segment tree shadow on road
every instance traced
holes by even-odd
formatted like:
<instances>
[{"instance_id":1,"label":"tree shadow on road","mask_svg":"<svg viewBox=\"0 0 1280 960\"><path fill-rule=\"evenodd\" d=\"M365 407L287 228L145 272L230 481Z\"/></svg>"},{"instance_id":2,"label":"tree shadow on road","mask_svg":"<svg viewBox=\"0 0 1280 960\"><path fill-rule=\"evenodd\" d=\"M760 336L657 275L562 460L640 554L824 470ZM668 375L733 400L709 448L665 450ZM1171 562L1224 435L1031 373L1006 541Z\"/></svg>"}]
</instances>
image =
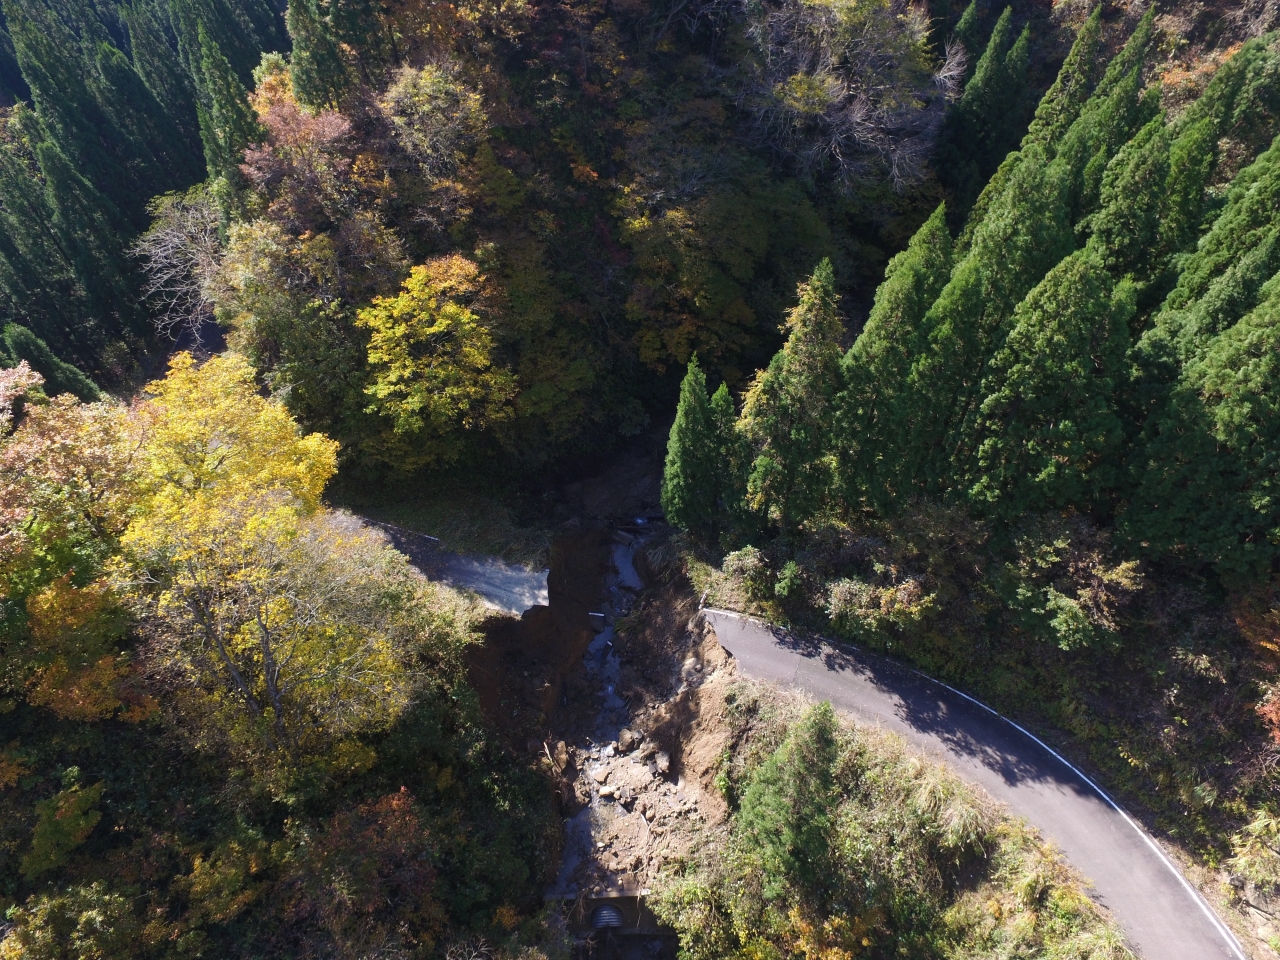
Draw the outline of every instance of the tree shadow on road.
<instances>
[{"instance_id":1,"label":"tree shadow on road","mask_svg":"<svg viewBox=\"0 0 1280 960\"><path fill-rule=\"evenodd\" d=\"M1003 719L937 683L884 656L811 636L797 635L774 625L756 624L772 637L773 644L808 661L799 671L798 680L820 670L843 681L845 697L831 697L833 705L875 719L887 720L886 711L904 728L898 731L935 752L950 756L962 766L980 766L997 775L1008 787L1038 782L1095 798L1096 794L1085 781L1043 747ZM877 696L860 695L859 685L871 686Z\"/></svg>"}]
</instances>

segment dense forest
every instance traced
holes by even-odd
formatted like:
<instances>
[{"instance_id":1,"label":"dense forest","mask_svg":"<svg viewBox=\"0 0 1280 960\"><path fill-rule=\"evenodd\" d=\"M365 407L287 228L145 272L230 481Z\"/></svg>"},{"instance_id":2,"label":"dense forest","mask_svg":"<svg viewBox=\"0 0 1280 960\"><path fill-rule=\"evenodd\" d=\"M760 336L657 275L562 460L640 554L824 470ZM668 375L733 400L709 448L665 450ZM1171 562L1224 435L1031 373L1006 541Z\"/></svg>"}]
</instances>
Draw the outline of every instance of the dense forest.
<instances>
[{"instance_id":1,"label":"dense forest","mask_svg":"<svg viewBox=\"0 0 1280 960\"><path fill-rule=\"evenodd\" d=\"M509 748L468 682L466 659L488 616L473 599L422 579L382 535L334 505L330 491L534 482L564 475L674 418L661 496L685 577L720 601L892 653L1061 732L1172 840L1263 893L1280 889L1280 647L1277 343L1280 302L1280 46L1268 3L1197 14L1182 4L865 0L3 0L0 9L0 942L0 958L564 956L564 931L541 903L561 842L547 766ZM694 864L661 894L691 956L978 954L939 887L959 859L987 856L1004 869L1012 944L1038 904L1009 892L1046 863L947 780L948 806L897 824L866 857L798 866L760 844L801 800L871 826L913 804L898 748L860 742L820 710L768 731L726 775L738 878ZM1065 881L1052 882L1059 937L1081 956L1123 956ZM866 892L804 885L819 866L826 880L864 866L880 885L855 932L836 916ZM764 864L785 894L744 899L735 883ZM795 764L817 749L831 776L806 785ZM723 919L731 913L788 933L750 938ZM915 843L919 869L900 869L888 848Z\"/></svg>"},{"instance_id":2,"label":"dense forest","mask_svg":"<svg viewBox=\"0 0 1280 960\"><path fill-rule=\"evenodd\" d=\"M748 15L731 4L607 9L593 4L290 7L285 20L270 8L44 6L5 8L16 64L5 138L3 293L16 332L8 352L52 376L26 343L33 336L109 390L145 380L159 331L206 330L213 317L298 419L340 441L343 466L376 473L485 462L523 471L638 432L667 404L691 351L739 386L780 344L775 327L798 281L827 255L866 300L885 264L941 196L929 164L936 149L948 150L959 193L973 194L1017 139L1026 117L1030 31L975 6L949 36L945 23L892 3L822 9L797 3ZM968 99L948 110L973 72ZM964 43L990 52L981 64Z\"/></svg>"},{"instance_id":3,"label":"dense forest","mask_svg":"<svg viewBox=\"0 0 1280 960\"><path fill-rule=\"evenodd\" d=\"M824 259L804 283L786 319L787 342L739 397L723 383L713 394L696 356L688 365L668 449L663 494L667 517L690 533L690 564L715 603L746 606L900 656L1064 732L1167 830L1246 882L1274 891L1280 882L1276 811L1279 746L1275 578L1280 540L1277 462L1280 262L1275 261L1277 38L1265 34L1238 47L1192 97L1146 79L1156 40L1152 9L1101 71L1098 13L1088 19L1017 149L1004 158L953 235L944 202L890 263L865 324L847 350L834 264Z\"/></svg>"}]
</instances>

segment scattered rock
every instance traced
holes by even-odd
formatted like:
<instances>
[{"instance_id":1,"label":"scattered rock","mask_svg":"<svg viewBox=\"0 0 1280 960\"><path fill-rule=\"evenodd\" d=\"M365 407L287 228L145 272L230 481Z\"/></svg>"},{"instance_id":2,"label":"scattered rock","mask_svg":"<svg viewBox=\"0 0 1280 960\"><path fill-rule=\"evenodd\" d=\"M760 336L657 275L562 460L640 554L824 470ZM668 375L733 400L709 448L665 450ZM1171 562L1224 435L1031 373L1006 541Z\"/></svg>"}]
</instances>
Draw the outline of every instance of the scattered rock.
<instances>
[{"instance_id":1,"label":"scattered rock","mask_svg":"<svg viewBox=\"0 0 1280 960\"><path fill-rule=\"evenodd\" d=\"M604 785L599 789L599 794L602 799L612 799L615 795L615 787L608 785Z\"/></svg>"},{"instance_id":2,"label":"scattered rock","mask_svg":"<svg viewBox=\"0 0 1280 960\"><path fill-rule=\"evenodd\" d=\"M694 679L702 669L701 664L696 657L690 657L684 661L681 670L681 678L686 681Z\"/></svg>"},{"instance_id":3,"label":"scattered rock","mask_svg":"<svg viewBox=\"0 0 1280 960\"><path fill-rule=\"evenodd\" d=\"M668 753L664 751L656 751L653 762L656 773L663 775L667 774L670 768L670 757Z\"/></svg>"},{"instance_id":4,"label":"scattered rock","mask_svg":"<svg viewBox=\"0 0 1280 960\"><path fill-rule=\"evenodd\" d=\"M611 758L614 757L616 752L613 744L609 744L611 745L606 746L602 752L603 756L607 758Z\"/></svg>"},{"instance_id":5,"label":"scattered rock","mask_svg":"<svg viewBox=\"0 0 1280 960\"><path fill-rule=\"evenodd\" d=\"M621 752L626 753L630 752L639 742L641 738L638 734L629 729L625 728L619 732L618 741L618 748Z\"/></svg>"},{"instance_id":6,"label":"scattered rock","mask_svg":"<svg viewBox=\"0 0 1280 960\"><path fill-rule=\"evenodd\" d=\"M609 768L601 766L591 771L591 775L597 783L603 784L607 781L610 774Z\"/></svg>"}]
</instances>

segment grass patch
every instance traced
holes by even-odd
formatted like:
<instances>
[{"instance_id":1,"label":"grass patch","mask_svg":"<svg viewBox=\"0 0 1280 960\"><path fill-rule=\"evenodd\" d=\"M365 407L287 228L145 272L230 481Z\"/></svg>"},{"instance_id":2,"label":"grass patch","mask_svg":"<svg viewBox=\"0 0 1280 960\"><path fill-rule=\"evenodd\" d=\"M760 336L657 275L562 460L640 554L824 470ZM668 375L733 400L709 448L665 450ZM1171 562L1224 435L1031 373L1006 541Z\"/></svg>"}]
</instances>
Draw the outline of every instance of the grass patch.
<instances>
[{"instance_id":1,"label":"grass patch","mask_svg":"<svg viewBox=\"0 0 1280 960\"><path fill-rule=\"evenodd\" d=\"M733 811L726 825L686 859L667 868L654 900L655 911L681 934L682 956L692 960L802 956L827 960L897 956L959 960L995 957L1077 958L1081 960L1134 960L1117 930L1085 894L1082 879L1030 827L998 810L982 792L914 753L902 739L885 731L858 727L834 715L827 704L806 708L801 698L743 680L725 694L731 744L717 781Z\"/></svg>"},{"instance_id":2,"label":"grass patch","mask_svg":"<svg viewBox=\"0 0 1280 960\"><path fill-rule=\"evenodd\" d=\"M547 566L552 538L547 531L520 526L513 519L510 510L500 501L485 495L455 491L432 498L387 505L370 510L367 514L370 518L438 537L443 548L459 552L497 555L508 561L538 567Z\"/></svg>"},{"instance_id":3,"label":"grass patch","mask_svg":"<svg viewBox=\"0 0 1280 960\"><path fill-rule=\"evenodd\" d=\"M549 561L552 536L550 529L540 525L522 523L508 500L497 494L454 486L449 486L403 498L368 502L352 502L349 508L367 518L437 537L443 549L463 553L496 555L509 562L536 568L546 567Z\"/></svg>"}]
</instances>

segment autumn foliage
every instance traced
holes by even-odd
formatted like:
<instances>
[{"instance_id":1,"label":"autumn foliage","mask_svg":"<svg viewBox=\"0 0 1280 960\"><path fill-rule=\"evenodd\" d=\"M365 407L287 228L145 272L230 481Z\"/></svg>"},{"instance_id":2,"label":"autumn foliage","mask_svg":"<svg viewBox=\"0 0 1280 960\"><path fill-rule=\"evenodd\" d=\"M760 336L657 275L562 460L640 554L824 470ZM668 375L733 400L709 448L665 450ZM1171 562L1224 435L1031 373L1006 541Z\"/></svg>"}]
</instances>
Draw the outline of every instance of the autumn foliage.
<instances>
[{"instance_id":1,"label":"autumn foliage","mask_svg":"<svg viewBox=\"0 0 1280 960\"><path fill-rule=\"evenodd\" d=\"M327 508L321 499L336 464L336 443L302 431L280 402L263 396L241 357L229 353L201 363L182 352L134 404L45 397L39 376L22 367L0 373L6 421L0 451L3 475L0 721L17 733L0 753L0 860L28 890L65 877L98 876L91 864L107 857L113 884L93 881L30 897L0 944L0 957L61 956L74 943L97 957L135 956L138 942L162 955L164 943L206 943L243 917L265 909L301 937L292 955L367 949L393 942L423 954L440 941L451 920L453 894L437 898L433 817L409 792L379 793L382 777L414 783L416 766L387 774L379 746L406 723L414 725L417 751L435 752L433 770L464 767L469 733L460 688L460 651L473 639L472 603L427 580L356 517ZM158 769L180 801L153 806L138 796ZM301 810L342 783L355 793L317 819ZM262 810L291 810L282 840L262 839ZM191 803L219 824L213 837L188 830ZM145 915L118 885L141 884L157 905ZM521 819L476 826L482 832L522 830ZM157 816L166 833L137 828L131 818ZM455 783L432 772L424 783L438 795ZM263 930L259 942L282 944L295 934ZM471 855L472 870L492 870L485 855Z\"/></svg>"}]
</instances>

